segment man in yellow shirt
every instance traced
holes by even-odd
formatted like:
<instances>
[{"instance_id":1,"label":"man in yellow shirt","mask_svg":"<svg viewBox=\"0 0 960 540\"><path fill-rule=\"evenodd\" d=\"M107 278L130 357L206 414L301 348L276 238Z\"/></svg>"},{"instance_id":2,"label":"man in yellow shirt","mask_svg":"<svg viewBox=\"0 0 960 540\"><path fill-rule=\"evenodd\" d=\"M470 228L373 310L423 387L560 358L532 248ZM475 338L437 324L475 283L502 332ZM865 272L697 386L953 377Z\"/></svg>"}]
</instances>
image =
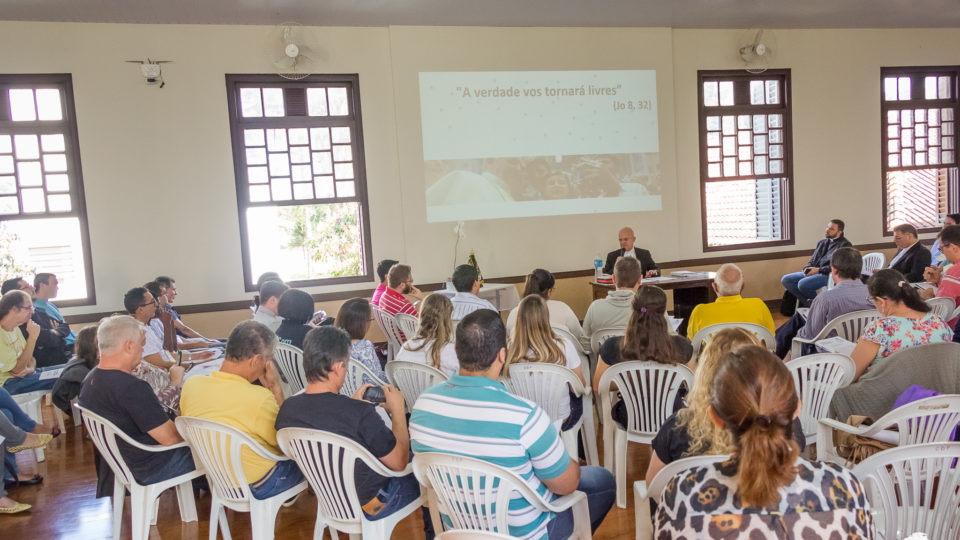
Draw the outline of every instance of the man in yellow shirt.
<instances>
[{"instance_id":1,"label":"man in yellow shirt","mask_svg":"<svg viewBox=\"0 0 960 540\"><path fill-rule=\"evenodd\" d=\"M757 298L742 298L740 294L744 283L742 271L736 264L728 263L723 265L717 270L714 282L712 285L718 297L715 302L696 306L690 317L687 329L688 338L692 339L698 331L710 325L724 323L752 323L761 325L768 329L771 333L775 332L774 322L769 309L763 301Z\"/></svg>"},{"instance_id":2,"label":"man in yellow shirt","mask_svg":"<svg viewBox=\"0 0 960 540\"><path fill-rule=\"evenodd\" d=\"M208 376L190 377L183 386L180 403L182 415L207 419L225 424L244 432L269 451L282 456L277 444L275 424L279 406L284 399L275 365L272 360L277 337L265 324L251 320L237 324L228 338L223 366ZM293 460L275 461L263 458L244 448L241 458L242 467L254 498L265 499L287 490L303 481L302 474ZM257 380L261 381L262 387L251 384Z\"/></svg>"}]
</instances>

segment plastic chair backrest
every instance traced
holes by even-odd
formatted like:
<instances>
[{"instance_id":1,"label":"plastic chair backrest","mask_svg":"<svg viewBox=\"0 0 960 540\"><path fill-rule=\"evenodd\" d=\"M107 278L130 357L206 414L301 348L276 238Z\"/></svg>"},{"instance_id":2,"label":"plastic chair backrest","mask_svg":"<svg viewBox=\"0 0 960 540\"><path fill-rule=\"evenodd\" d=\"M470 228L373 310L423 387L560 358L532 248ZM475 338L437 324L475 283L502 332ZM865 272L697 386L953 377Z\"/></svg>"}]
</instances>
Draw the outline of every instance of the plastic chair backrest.
<instances>
[{"instance_id":1,"label":"plastic chair backrest","mask_svg":"<svg viewBox=\"0 0 960 540\"><path fill-rule=\"evenodd\" d=\"M836 390L851 383L855 374L855 363L845 355L833 353L824 353L804 356L793 359L785 364L793 377L798 396L801 402L800 420L807 440L815 440L820 419L827 417L830 403Z\"/></svg>"},{"instance_id":2,"label":"plastic chair backrest","mask_svg":"<svg viewBox=\"0 0 960 540\"><path fill-rule=\"evenodd\" d=\"M434 452L415 453L413 460L414 473L421 484L433 490L439 504L440 511L449 518L454 528L488 531L508 534L508 510L510 501L514 492L526 500L537 510L546 511L542 499L515 473L491 463L470 457Z\"/></svg>"},{"instance_id":3,"label":"plastic chair backrest","mask_svg":"<svg viewBox=\"0 0 960 540\"><path fill-rule=\"evenodd\" d=\"M350 359L347 363L347 371L346 376L340 390L340 394L348 396L352 396L354 392L364 384L363 380L364 376L373 381L371 384L378 385L383 385L388 383L383 381L366 366L354 360Z\"/></svg>"},{"instance_id":4,"label":"plastic chair backrest","mask_svg":"<svg viewBox=\"0 0 960 540\"><path fill-rule=\"evenodd\" d=\"M949 321L954 310L957 306L953 298L945 297L935 297L926 300L927 305L931 307L931 311L943 321L945 322Z\"/></svg>"},{"instance_id":5,"label":"plastic chair backrest","mask_svg":"<svg viewBox=\"0 0 960 540\"><path fill-rule=\"evenodd\" d=\"M277 439L281 449L297 463L317 497L319 510L324 522L342 531L361 522L363 502L359 501L354 477L356 460L360 460L368 467L381 474L389 475L381 463L359 444L352 440L329 432L302 428L285 428L277 431Z\"/></svg>"},{"instance_id":6,"label":"plastic chair backrest","mask_svg":"<svg viewBox=\"0 0 960 540\"><path fill-rule=\"evenodd\" d=\"M749 332L765 345L767 349L772 350L776 349L776 343L773 334L765 327L759 324L739 322L732 323L722 323L710 325L699 330L694 336L692 340L694 355L698 355L702 347L706 345L712 338L715 334L722 330L730 328L740 328Z\"/></svg>"},{"instance_id":7,"label":"plastic chair backrest","mask_svg":"<svg viewBox=\"0 0 960 540\"><path fill-rule=\"evenodd\" d=\"M551 327L557 336L572 344L579 356L581 364L581 370L587 387L590 388L592 384L592 380L590 370L590 363L586 351L584 351L582 345L579 340L570 333L567 329L558 327Z\"/></svg>"},{"instance_id":8,"label":"plastic chair backrest","mask_svg":"<svg viewBox=\"0 0 960 540\"><path fill-rule=\"evenodd\" d=\"M862 275L871 276L874 270L879 270L885 265L885 255L880 252L872 252L862 256Z\"/></svg>"},{"instance_id":9,"label":"plastic chair backrest","mask_svg":"<svg viewBox=\"0 0 960 540\"><path fill-rule=\"evenodd\" d=\"M835 318L828 323L815 338L815 340L824 339L834 332L840 337L851 342L857 342L865 329L873 322L882 316L877 310L861 310L844 314Z\"/></svg>"},{"instance_id":10,"label":"plastic chair backrest","mask_svg":"<svg viewBox=\"0 0 960 540\"><path fill-rule=\"evenodd\" d=\"M600 348L605 341L611 337L620 336L624 336L626 332L626 327L620 327L616 328L610 327L596 330L590 337L591 351L593 354L597 354Z\"/></svg>"},{"instance_id":11,"label":"plastic chair backrest","mask_svg":"<svg viewBox=\"0 0 960 540\"><path fill-rule=\"evenodd\" d=\"M960 395L941 395L915 401L899 407L884 415L871 426L870 431L882 429L892 426L897 426L899 435L899 446L948 441L960 421Z\"/></svg>"},{"instance_id":12,"label":"plastic chair backrest","mask_svg":"<svg viewBox=\"0 0 960 540\"><path fill-rule=\"evenodd\" d=\"M507 535L483 531L476 531L460 529L446 531L435 536L435 540L510 540L515 538Z\"/></svg>"},{"instance_id":13,"label":"plastic chair backrest","mask_svg":"<svg viewBox=\"0 0 960 540\"><path fill-rule=\"evenodd\" d=\"M283 343L278 343L274 350L274 359L285 381L284 388L286 397L293 395L305 388L307 383L305 373L303 366L303 355L302 350L292 345Z\"/></svg>"},{"instance_id":14,"label":"plastic chair backrest","mask_svg":"<svg viewBox=\"0 0 960 540\"><path fill-rule=\"evenodd\" d=\"M878 511L878 530L882 530L884 538L904 538L916 532L925 533L931 540L954 540L960 537L960 490L960 468L957 461L960 456L960 443L931 443L896 448L876 453L852 468L852 472L863 484L874 511Z\"/></svg>"},{"instance_id":15,"label":"plastic chair backrest","mask_svg":"<svg viewBox=\"0 0 960 540\"><path fill-rule=\"evenodd\" d=\"M561 365L536 362L523 362L509 365L509 378L502 380L512 393L532 401L541 407L548 415L553 422L563 421L565 417L561 415L561 404L568 401L569 397L568 385L578 397L582 395L585 387L571 370Z\"/></svg>"},{"instance_id":16,"label":"plastic chair backrest","mask_svg":"<svg viewBox=\"0 0 960 540\"><path fill-rule=\"evenodd\" d=\"M406 338L408 340L412 338L416 335L417 329L419 323L418 318L412 315L404 313L397 313L394 317L399 330Z\"/></svg>"},{"instance_id":17,"label":"plastic chair backrest","mask_svg":"<svg viewBox=\"0 0 960 540\"><path fill-rule=\"evenodd\" d=\"M678 459L667 464L656 474L647 487L647 495L657 503L659 503L661 498L662 492L670 480L684 471L691 469L725 461L729 459L729 455L702 455ZM634 504L646 503L644 501L639 501Z\"/></svg>"},{"instance_id":18,"label":"plastic chair backrest","mask_svg":"<svg viewBox=\"0 0 960 540\"><path fill-rule=\"evenodd\" d=\"M405 338L398 328L395 317L382 309L379 306L371 305L374 317L388 341L389 345L396 350L405 342Z\"/></svg>"},{"instance_id":19,"label":"plastic chair backrest","mask_svg":"<svg viewBox=\"0 0 960 540\"><path fill-rule=\"evenodd\" d=\"M136 482L120 451L117 441L118 437L124 440L124 442L131 443L131 439L111 422L82 406L76 405L82 414L82 419L88 434L101 455L122 485L129 489L131 482Z\"/></svg>"},{"instance_id":20,"label":"plastic chair backrest","mask_svg":"<svg viewBox=\"0 0 960 540\"><path fill-rule=\"evenodd\" d=\"M239 505L247 504L252 497L249 486L250 480L256 481L258 479L247 479L241 465L241 454L244 446L258 454L265 451L250 436L234 428L215 421L193 417L182 416L175 419L177 429L190 446L195 460L200 462L205 469L211 490L224 502Z\"/></svg>"},{"instance_id":21,"label":"plastic chair backrest","mask_svg":"<svg viewBox=\"0 0 960 540\"><path fill-rule=\"evenodd\" d=\"M442 371L430 366L416 362L394 360L387 363L385 369L387 376L403 394L408 410L412 410L414 404L421 393L426 389L449 379Z\"/></svg>"},{"instance_id":22,"label":"plastic chair backrest","mask_svg":"<svg viewBox=\"0 0 960 540\"><path fill-rule=\"evenodd\" d=\"M615 364L606 370L600 380L598 387L604 411L608 410L611 383L619 391L627 412L627 431L635 435L651 439L659 432L663 423L673 412L674 402L683 382L690 389L693 383L693 373L684 365L670 365L649 361L626 361Z\"/></svg>"}]
</instances>

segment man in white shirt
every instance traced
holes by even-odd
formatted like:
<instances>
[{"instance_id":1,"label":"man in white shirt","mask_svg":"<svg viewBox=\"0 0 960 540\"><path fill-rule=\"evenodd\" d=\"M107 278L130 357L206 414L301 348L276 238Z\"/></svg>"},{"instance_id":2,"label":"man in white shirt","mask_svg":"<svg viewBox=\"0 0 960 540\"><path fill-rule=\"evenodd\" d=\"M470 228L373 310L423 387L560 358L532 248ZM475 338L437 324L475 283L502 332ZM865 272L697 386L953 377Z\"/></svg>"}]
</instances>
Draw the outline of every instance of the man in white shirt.
<instances>
[{"instance_id":1,"label":"man in white shirt","mask_svg":"<svg viewBox=\"0 0 960 540\"><path fill-rule=\"evenodd\" d=\"M477 270L469 264L463 264L456 268L452 277L453 286L457 292L451 300L453 305L452 320L460 320L476 310L485 309L497 312L496 308L492 303L477 296L480 288L479 277Z\"/></svg>"},{"instance_id":2,"label":"man in white shirt","mask_svg":"<svg viewBox=\"0 0 960 540\"><path fill-rule=\"evenodd\" d=\"M260 322L275 332L279 326L283 319L277 313L277 307L280 296L290 287L279 281L267 281L261 287L259 291L259 302L253 316L253 320Z\"/></svg>"},{"instance_id":3,"label":"man in white shirt","mask_svg":"<svg viewBox=\"0 0 960 540\"><path fill-rule=\"evenodd\" d=\"M590 350L590 340L593 332L606 328L626 328L632 311L631 304L642 280L641 265L637 258L622 257L614 264L613 273L616 289L609 292L606 298L596 300L590 305L584 318L582 344L586 350Z\"/></svg>"}]
</instances>

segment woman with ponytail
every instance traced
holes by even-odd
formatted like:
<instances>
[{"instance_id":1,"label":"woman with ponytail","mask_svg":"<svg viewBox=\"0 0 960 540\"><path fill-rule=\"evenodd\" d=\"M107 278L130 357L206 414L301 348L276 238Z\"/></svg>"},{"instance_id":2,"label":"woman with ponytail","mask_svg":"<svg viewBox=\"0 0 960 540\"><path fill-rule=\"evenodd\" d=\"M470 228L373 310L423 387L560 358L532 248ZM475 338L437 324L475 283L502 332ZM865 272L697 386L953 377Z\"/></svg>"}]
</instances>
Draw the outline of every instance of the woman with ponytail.
<instances>
[{"instance_id":1,"label":"woman with ponytail","mask_svg":"<svg viewBox=\"0 0 960 540\"><path fill-rule=\"evenodd\" d=\"M526 276L525 286L522 296L537 295L544 299L549 313L549 322L552 327L566 330L578 340L582 340L582 328L578 318L571 308L564 302L552 299L555 286L555 278L548 270L537 268ZM506 325L508 335L512 333L516 323L518 308L514 308L509 314Z\"/></svg>"},{"instance_id":2,"label":"woman with ponytail","mask_svg":"<svg viewBox=\"0 0 960 540\"><path fill-rule=\"evenodd\" d=\"M459 373L459 364L454 347L455 333L451 317L453 309L451 300L442 294L435 293L427 296L420 305L419 318L415 336L403 344L395 359L399 361L410 361L428 365L443 371L448 377Z\"/></svg>"},{"instance_id":3,"label":"woman with ponytail","mask_svg":"<svg viewBox=\"0 0 960 540\"><path fill-rule=\"evenodd\" d=\"M876 308L883 316L875 321L865 329L851 355L856 365L855 382L875 360L887 357L900 350L930 343L951 342L953 333L949 326L931 311L930 307L921 299L918 293L901 273L892 269L883 269L871 276L867 283L869 294Z\"/></svg>"},{"instance_id":4,"label":"woman with ponytail","mask_svg":"<svg viewBox=\"0 0 960 540\"><path fill-rule=\"evenodd\" d=\"M800 449L792 437L792 425L801 408L790 372L777 357L761 346L740 346L723 358L711 385L710 415L714 423L730 434L731 460L686 470L670 480L664 489L655 520L657 538L702 537L777 538L874 538L875 531L864 489L852 473L834 464L808 461L799 457Z\"/></svg>"}]
</instances>

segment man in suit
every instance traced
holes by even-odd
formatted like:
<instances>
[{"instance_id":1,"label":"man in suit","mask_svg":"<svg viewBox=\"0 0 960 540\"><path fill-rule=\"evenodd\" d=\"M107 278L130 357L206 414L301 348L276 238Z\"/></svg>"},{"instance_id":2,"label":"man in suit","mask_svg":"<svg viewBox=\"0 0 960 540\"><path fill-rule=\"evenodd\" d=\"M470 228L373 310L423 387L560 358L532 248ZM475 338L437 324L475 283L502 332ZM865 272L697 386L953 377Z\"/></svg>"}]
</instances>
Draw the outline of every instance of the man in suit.
<instances>
[{"instance_id":1,"label":"man in suit","mask_svg":"<svg viewBox=\"0 0 960 540\"><path fill-rule=\"evenodd\" d=\"M605 264L603 268L603 273L608 274L612 274L616 261L621 257L636 258L640 263L643 277L654 277L659 275L659 269L648 250L633 247L636 239L633 229L626 227L619 231L619 239L620 249L608 253Z\"/></svg>"},{"instance_id":2,"label":"man in suit","mask_svg":"<svg viewBox=\"0 0 960 540\"><path fill-rule=\"evenodd\" d=\"M887 268L895 269L900 272L912 283L923 281L924 270L931 264L931 252L919 242L917 229L912 224L902 224L894 227L894 242L899 249Z\"/></svg>"},{"instance_id":3,"label":"man in suit","mask_svg":"<svg viewBox=\"0 0 960 540\"><path fill-rule=\"evenodd\" d=\"M839 248L852 246L851 242L844 237L844 222L839 219L832 219L828 224L823 239L819 241L810 259L801 271L788 274L782 276L781 282L785 289L801 301L811 301L816 295L816 291L822 287L827 286L831 270L831 256Z\"/></svg>"}]
</instances>

